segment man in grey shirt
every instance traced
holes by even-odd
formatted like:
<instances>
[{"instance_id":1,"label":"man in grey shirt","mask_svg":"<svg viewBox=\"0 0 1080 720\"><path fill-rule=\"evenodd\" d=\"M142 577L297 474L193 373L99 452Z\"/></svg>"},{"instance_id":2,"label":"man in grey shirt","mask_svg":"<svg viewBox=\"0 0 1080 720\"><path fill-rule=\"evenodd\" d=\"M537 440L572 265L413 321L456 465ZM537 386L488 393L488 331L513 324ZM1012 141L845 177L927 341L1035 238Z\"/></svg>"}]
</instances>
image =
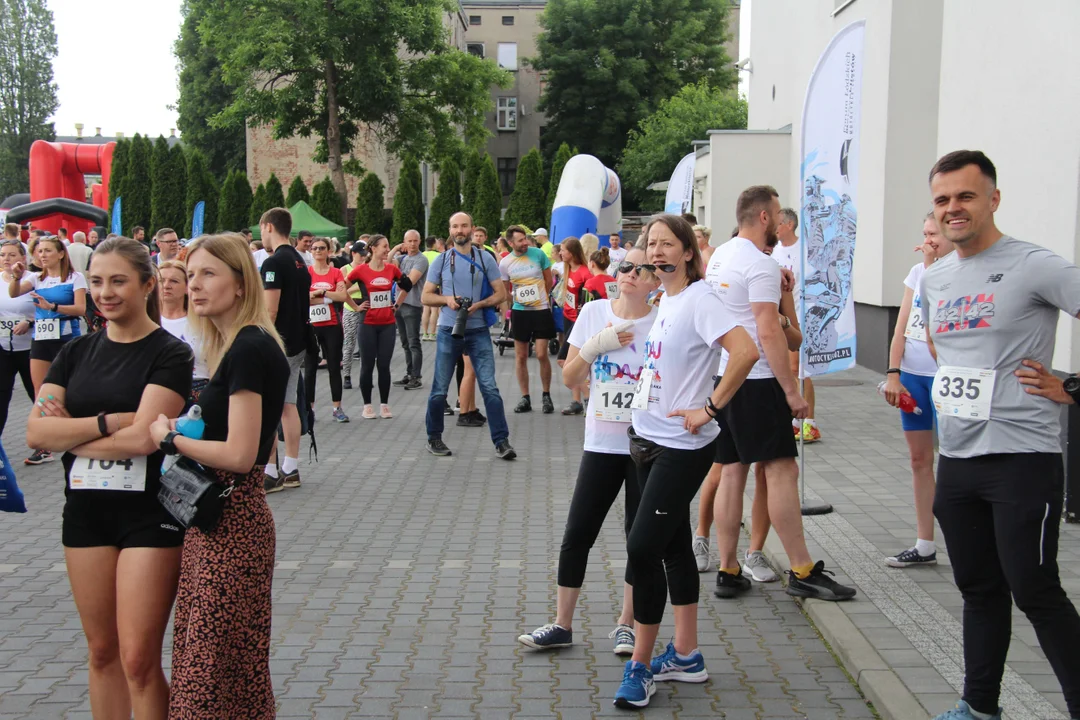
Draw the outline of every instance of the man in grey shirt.
<instances>
[{"instance_id":1,"label":"man in grey shirt","mask_svg":"<svg viewBox=\"0 0 1080 720\"><path fill-rule=\"evenodd\" d=\"M394 248L391 254L391 260L397 264L404 275L408 276L413 283L413 288L406 295L396 314L397 331L406 357L406 374L401 380L395 381L394 385L408 390L421 388L422 364L423 359L420 327L423 311L421 299L423 280L427 275L429 264L428 260L420 251L420 233L415 230L407 230L402 243Z\"/></svg>"},{"instance_id":2,"label":"man in grey shirt","mask_svg":"<svg viewBox=\"0 0 1080 720\"><path fill-rule=\"evenodd\" d=\"M934 511L944 534L956 582L964 600L965 687L958 707L938 716L938 720L982 720L1000 718L999 691L1010 640L1011 596L1030 621L1062 688L1071 717L1080 719L1080 617L1061 586L1056 560L1064 483L1059 424L1060 406L1080 400L1080 383L1064 383L1047 370L1052 363L1059 311L1080 315L1080 268L1044 248L1002 234L992 218L1000 201L994 165L981 151L956 151L941 158L929 174L934 214L944 236L955 244L955 252L926 269L921 281L921 299L929 342L940 366L932 389L939 425L940 453Z\"/></svg>"}]
</instances>

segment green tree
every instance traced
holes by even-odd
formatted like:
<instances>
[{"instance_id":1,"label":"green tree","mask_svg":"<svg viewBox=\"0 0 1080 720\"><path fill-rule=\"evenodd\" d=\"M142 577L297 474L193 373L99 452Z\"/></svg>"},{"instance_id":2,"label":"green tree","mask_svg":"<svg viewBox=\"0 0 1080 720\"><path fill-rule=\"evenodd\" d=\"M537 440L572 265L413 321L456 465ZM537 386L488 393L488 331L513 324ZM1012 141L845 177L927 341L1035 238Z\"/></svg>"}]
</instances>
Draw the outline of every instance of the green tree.
<instances>
[{"instance_id":1,"label":"green tree","mask_svg":"<svg viewBox=\"0 0 1080 720\"><path fill-rule=\"evenodd\" d=\"M416 229L423 235L425 231L424 224L424 207L422 201L422 182L419 164L415 158L407 157L402 160L401 168L393 205L393 224L389 238L391 246L401 242L407 230Z\"/></svg>"},{"instance_id":2,"label":"green tree","mask_svg":"<svg viewBox=\"0 0 1080 720\"><path fill-rule=\"evenodd\" d=\"M567 162L573 157L572 152L568 144L564 142L559 147L555 155L551 168L550 182L547 196L545 216L547 220L547 227L550 228L551 220L550 220L554 202L563 171Z\"/></svg>"},{"instance_id":3,"label":"green tree","mask_svg":"<svg viewBox=\"0 0 1080 720\"><path fill-rule=\"evenodd\" d=\"M298 135L319 137L315 161L327 164L344 213L346 198L345 172L361 174L356 160L345 162L363 125L372 129L392 154L431 159L445 156L459 148L462 136L478 146L487 136L483 118L492 105L490 86L507 86L512 78L490 60L483 60L451 45L443 19L452 6L444 0L397 0L333 2L326 0L263 0L254 12L250 0L222 0L210 3L205 18L198 25L199 37L222 57L224 81L239 87L229 108L211 118L211 125L272 124L276 138Z\"/></svg>"},{"instance_id":4,"label":"green tree","mask_svg":"<svg viewBox=\"0 0 1080 720\"><path fill-rule=\"evenodd\" d=\"M687 153L693 140L704 137L709 129L734 129L745 128L747 124L747 103L733 92L711 87L704 80L694 84L686 85L674 96L662 102L656 112L643 120L630 133L624 155L618 167L618 172L625 191L640 203L642 207L662 205L663 195L646 189L652 183L668 179L681 158Z\"/></svg>"},{"instance_id":5,"label":"green tree","mask_svg":"<svg viewBox=\"0 0 1080 720\"><path fill-rule=\"evenodd\" d=\"M536 70L546 74L546 89L537 108L548 116L545 138L550 149L564 142L576 143L611 167L620 159L629 131L683 85L704 80L713 88L733 89L738 76L725 50L730 0L594 0L549 0L539 20L543 29L537 39L538 56L528 61Z\"/></svg>"},{"instance_id":6,"label":"green tree","mask_svg":"<svg viewBox=\"0 0 1080 720\"><path fill-rule=\"evenodd\" d=\"M257 223L264 212L270 208L266 201L266 193L265 184L260 184L256 189L253 196L253 201L249 213L249 222L253 225Z\"/></svg>"},{"instance_id":7,"label":"green tree","mask_svg":"<svg viewBox=\"0 0 1080 720\"><path fill-rule=\"evenodd\" d=\"M202 152L211 172L217 177L224 177L228 170L238 170L246 167L246 147L245 128L243 123L221 127L211 125L206 120L219 114L233 102L237 88L224 79L220 54L203 42L199 28L214 0L185 0L181 10L183 17L180 34L174 46L174 52L178 61L179 96L176 107L179 128L185 144Z\"/></svg>"},{"instance_id":8,"label":"green tree","mask_svg":"<svg viewBox=\"0 0 1080 720\"><path fill-rule=\"evenodd\" d=\"M267 209L278 207L286 207L284 192L281 183L274 173L272 172L265 184L265 195L264 199Z\"/></svg>"},{"instance_id":9,"label":"green tree","mask_svg":"<svg viewBox=\"0 0 1080 720\"><path fill-rule=\"evenodd\" d=\"M294 179L290 185L287 197L285 201L285 208L292 208L296 203L302 201L310 203L310 195L306 185L302 177L298 175Z\"/></svg>"},{"instance_id":10,"label":"green tree","mask_svg":"<svg viewBox=\"0 0 1080 720\"><path fill-rule=\"evenodd\" d=\"M462 209L466 212L472 214L476 200L477 186L477 182L482 166L482 159L480 153L474 149L470 149L467 156L464 173L464 178L462 186ZM440 227L437 232L445 232Z\"/></svg>"},{"instance_id":11,"label":"green tree","mask_svg":"<svg viewBox=\"0 0 1080 720\"><path fill-rule=\"evenodd\" d=\"M187 223L186 192L187 171L186 166L186 155L180 143L176 143L169 150L171 164L173 173L170 179L170 226L180 234Z\"/></svg>"},{"instance_id":12,"label":"green tree","mask_svg":"<svg viewBox=\"0 0 1080 720\"><path fill-rule=\"evenodd\" d=\"M506 216L506 225L521 224L531 229L539 228L544 224L546 215L546 204L543 183L543 162L538 149L534 147L522 157L518 167L514 189L510 195Z\"/></svg>"},{"instance_id":13,"label":"green tree","mask_svg":"<svg viewBox=\"0 0 1080 720\"><path fill-rule=\"evenodd\" d=\"M355 222L356 237L365 234L382 234L384 224L385 188L379 177L373 172L369 172L360 183L357 196Z\"/></svg>"},{"instance_id":14,"label":"green tree","mask_svg":"<svg viewBox=\"0 0 1080 720\"><path fill-rule=\"evenodd\" d=\"M128 168L125 178L123 189L125 193L123 203L122 218L126 231L130 233L134 226L151 227L152 195L152 145L148 139L137 134L132 138L128 161Z\"/></svg>"},{"instance_id":15,"label":"green tree","mask_svg":"<svg viewBox=\"0 0 1080 720\"><path fill-rule=\"evenodd\" d=\"M48 120L58 108L57 87L53 77L52 62L58 51L52 12L47 8L45 0L0 0L0 198L29 190L29 150L35 140L55 140L54 126Z\"/></svg>"},{"instance_id":16,"label":"green tree","mask_svg":"<svg viewBox=\"0 0 1080 720\"><path fill-rule=\"evenodd\" d=\"M326 219L338 224L342 224L341 200L330 177L328 175L325 179L313 187L311 204L312 208Z\"/></svg>"},{"instance_id":17,"label":"green tree","mask_svg":"<svg viewBox=\"0 0 1080 720\"><path fill-rule=\"evenodd\" d=\"M428 227L428 234L444 235L448 232L450 216L462 209L461 198L461 188L460 169L457 163L452 159L447 159L442 164L439 171L439 182L436 195L432 202Z\"/></svg>"},{"instance_id":18,"label":"green tree","mask_svg":"<svg viewBox=\"0 0 1080 720\"><path fill-rule=\"evenodd\" d=\"M220 186L219 191L218 214L216 228L220 231L233 231L237 229L236 204L234 192L234 181L235 171L229 170ZM243 219L247 219L246 215Z\"/></svg>"},{"instance_id":19,"label":"green tree","mask_svg":"<svg viewBox=\"0 0 1080 720\"><path fill-rule=\"evenodd\" d=\"M110 213L117 197L122 196L128 167L130 144L128 139L122 138L116 142L114 149L112 160L109 188L108 209Z\"/></svg>"},{"instance_id":20,"label":"green tree","mask_svg":"<svg viewBox=\"0 0 1080 720\"><path fill-rule=\"evenodd\" d=\"M253 224L245 222L250 213L251 208L254 201L253 192L249 179L245 172L241 171L237 171L234 175L234 186L232 191L234 195L237 213L235 226L227 229L234 231L238 231Z\"/></svg>"},{"instance_id":21,"label":"green tree","mask_svg":"<svg viewBox=\"0 0 1080 720\"><path fill-rule=\"evenodd\" d=\"M186 164L186 181L184 211L184 215L187 219L183 231L185 237L192 238L192 219L195 205L201 201L205 202L204 211L204 231L213 232L216 228L216 218L211 215L211 200L216 198L211 177L207 168L205 158L199 150L191 149L187 151Z\"/></svg>"},{"instance_id":22,"label":"green tree","mask_svg":"<svg viewBox=\"0 0 1080 720\"><path fill-rule=\"evenodd\" d=\"M147 228L148 235L155 233L158 228L170 226L172 218L172 204L174 199L170 197L171 183L171 176L175 173L172 166L167 141L160 135L154 142L151 157L151 176L152 180L151 203L151 221Z\"/></svg>"},{"instance_id":23,"label":"green tree","mask_svg":"<svg viewBox=\"0 0 1080 720\"><path fill-rule=\"evenodd\" d=\"M481 169L477 181L477 194L472 214L474 221L474 225L483 226L487 231L488 237L493 239L501 232L502 192L498 176L493 159L487 155L481 165Z\"/></svg>"}]
</instances>

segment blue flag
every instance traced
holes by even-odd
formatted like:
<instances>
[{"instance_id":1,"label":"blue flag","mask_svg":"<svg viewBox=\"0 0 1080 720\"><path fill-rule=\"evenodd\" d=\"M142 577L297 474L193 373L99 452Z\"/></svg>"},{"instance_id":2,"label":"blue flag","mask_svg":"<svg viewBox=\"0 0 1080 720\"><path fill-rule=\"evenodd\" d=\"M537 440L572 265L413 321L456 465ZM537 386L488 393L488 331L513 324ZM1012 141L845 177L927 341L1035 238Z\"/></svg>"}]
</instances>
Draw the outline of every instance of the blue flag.
<instances>
[{"instance_id":1,"label":"blue flag","mask_svg":"<svg viewBox=\"0 0 1080 720\"><path fill-rule=\"evenodd\" d=\"M196 238L203 234L204 219L205 211L205 201L199 201L194 207L192 219L192 228L191 239Z\"/></svg>"},{"instance_id":2,"label":"blue flag","mask_svg":"<svg viewBox=\"0 0 1080 720\"><path fill-rule=\"evenodd\" d=\"M122 198L118 197L115 202L112 210L111 219L111 232L122 236L122 221L121 217L122 211Z\"/></svg>"}]
</instances>

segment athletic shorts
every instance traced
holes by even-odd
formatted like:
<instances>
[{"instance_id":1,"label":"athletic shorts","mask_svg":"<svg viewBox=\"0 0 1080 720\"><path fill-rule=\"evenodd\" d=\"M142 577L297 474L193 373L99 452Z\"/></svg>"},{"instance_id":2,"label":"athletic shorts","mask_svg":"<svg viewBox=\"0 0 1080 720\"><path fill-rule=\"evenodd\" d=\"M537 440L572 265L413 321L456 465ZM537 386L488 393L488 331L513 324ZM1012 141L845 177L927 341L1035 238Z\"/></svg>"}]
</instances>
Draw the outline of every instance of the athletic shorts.
<instances>
[{"instance_id":1,"label":"athletic shorts","mask_svg":"<svg viewBox=\"0 0 1080 720\"><path fill-rule=\"evenodd\" d=\"M557 358L559 360L566 360L569 352L569 339L574 326L575 322L564 317L564 331L565 339L560 348Z\"/></svg>"},{"instance_id":2,"label":"athletic shorts","mask_svg":"<svg viewBox=\"0 0 1080 720\"><path fill-rule=\"evenodd\" d=\"M513 309L511 313L511 333L514 341L528 342L534 340L552 339L556 337L556 333L553 316L550 309L534 310L521 310Z\"/></svg>"},{"instance_id":3,"label":"athletic shorts","mask_svg":"<svg viewBox=\"0 0 1080 720\"><path fill-rule=\"evenodd\" d=\"M74 337L72 336L55 340L32 340L30 352L30 359L45 361L50 363L54 361L62 348L66 344Z\"/></svg>"},{"instance_id":4,"label":"athletic shorts","mask_svg":"<svg viewBox=\"0 0 1080 720\"><path fill-rule=\"evenodd\" d=\"M721 430L716 443L715 462L725 464L741 463L745 465L778 459L798 457L797 447L792 428L792 415L783 390L776 378L746 379L726 406L721 409L718 420ZM715 378L714 389L721 379Z\"/></svg>"},{"instance_id":5,"label":"athletic shorts","mask_svg":"<svg viewBox=\"0 0 1080 720\"><path fill-rule=\"evenodd\" d=\"M295 405L297 401L300 377L305 362L306 350L287 358L287 360L290 372L286 388L285 399L285 403Z\"/></svg>"},{"instance_id":6,"label":"athletic shorts","mask_svg":"<svg viewBox=\"0 0 1080 720\"><path fill-rule=\"evenodd\" d=\"M157 499L155 494L143 493L137 498L118 498L113 502L101 491L69 491L68 501L64 507L62 525L62 545L69 548L114 547L121 549L138 547L161 548L179 547L184 543L185 530L164 508ZM93 492L96 497L75 499L70 496L82 492ZM114 492L107 495L127 495L121 492Z\"/></svg>"},{"instance_id":7,"label":"athletic shorts","mask_svg":"<svg viewBox=\"0 0 1080 720\"><path fill-rule=\"evenodd\" d=\"M932 376L925 376L912 374L901 371L900 376L901 383L910 394L922 411L921 415L900 411L903 431L911 431L934 430L936 415L936 410L931 397L931 392L934 379Z\"/></svg>"}]
</instances>

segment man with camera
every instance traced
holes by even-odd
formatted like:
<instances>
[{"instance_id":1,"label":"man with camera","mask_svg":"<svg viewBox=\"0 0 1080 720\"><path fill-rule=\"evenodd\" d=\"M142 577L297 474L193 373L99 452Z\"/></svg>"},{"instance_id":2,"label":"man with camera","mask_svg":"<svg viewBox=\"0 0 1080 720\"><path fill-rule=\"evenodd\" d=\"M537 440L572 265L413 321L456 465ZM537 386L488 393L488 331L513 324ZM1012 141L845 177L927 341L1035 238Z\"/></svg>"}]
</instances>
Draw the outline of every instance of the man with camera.
<instances>
[{"instance_id":1,"label":"man with camera","mask_svg":"<svg viewBox=\"0 0 1080 720\"><path fill-rule=\"evenodd\" d=\"M514 460L517 454L508 441L509 433L503 402L495 381L495 362L489 327L497 318L494 309L507 300L498 265L493 256L475 248L471 242L473 228L471 215L460 211L451 217L449 232L454 246L431 264L422 295L422 304L440 309L438 324L435 369L426 417L428 439L427 448L433 455L448 456L452 454L442 439L446 396L458 359L464 355L469 357L473 365L488 414L491 435L498 458Z\"/></svg>"}]
</instances>

